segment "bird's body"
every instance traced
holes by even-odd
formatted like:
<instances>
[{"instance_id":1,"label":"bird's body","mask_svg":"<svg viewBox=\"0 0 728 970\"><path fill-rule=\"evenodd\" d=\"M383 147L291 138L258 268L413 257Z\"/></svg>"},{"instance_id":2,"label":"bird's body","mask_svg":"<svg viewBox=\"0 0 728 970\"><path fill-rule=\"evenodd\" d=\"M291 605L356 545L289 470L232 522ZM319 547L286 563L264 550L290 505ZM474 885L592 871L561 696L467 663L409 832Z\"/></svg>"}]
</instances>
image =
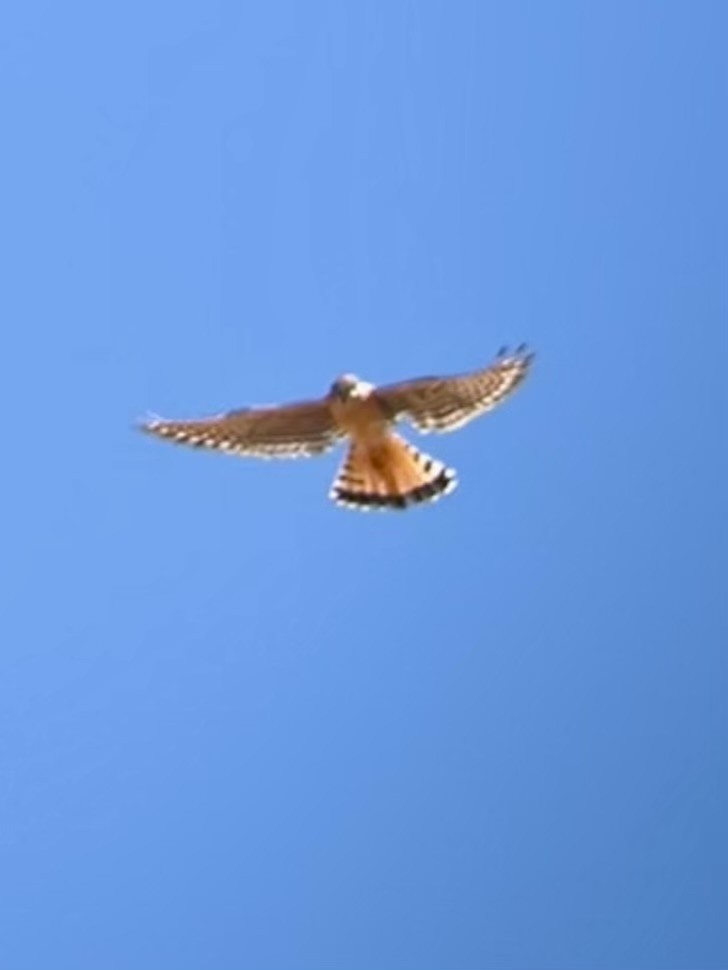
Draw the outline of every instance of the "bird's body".
<instances>
[{"instance_id":1,"label":"bird's body","mask_svg":"<svg viewBox=\"0 0 728 970\"><path fill-rule=\"evenodd\" d=\"M456 486L455 474L408 444L392 430L393 421L374 385L361 381L354 375L345 375L333 383L329 396L332 413L337 424L351 440L351 445L330 493L333 500L342 505L354 508L400 508L438 497Z\"/></svg>"},{"instance_id":2,"label":"bird's body","mask_svg":"<svg viewBox=\"0 0 728 970\"><path fill-rule=\"evenodd\" d=\"M375 386L359 379L354 375L347 374L337 379L332 385L328 395L329 406L335 423L345 433L363 442L368 441L375 442L388 432L389 423L375 394Z\"/></svg>"},{"instance_id":3,"label":"bird's body","mask_svg":"<svg viewBox=\"0 0 728 970\"><path fill-rule=\"evenodd\" d=\"M393 431L393 427L400 419L407 419L422 432L453 430L495 406L524 379L533 357L522 345L511 355L502 350L495 363L482 370L456 377L419 379L379 388L348 374L336 379L324 399L276 407L243 409L208 419L187 421L148 420L141 429L174 442L220 450L228 453L264 457L294 457L321 454L342 439L349 439L350 447L329 495L337 504L360 509L402 509L417 503L433 500L452 490L456 484L455 473L436 460L424 455Z\"/></svg>"}]
</instances>

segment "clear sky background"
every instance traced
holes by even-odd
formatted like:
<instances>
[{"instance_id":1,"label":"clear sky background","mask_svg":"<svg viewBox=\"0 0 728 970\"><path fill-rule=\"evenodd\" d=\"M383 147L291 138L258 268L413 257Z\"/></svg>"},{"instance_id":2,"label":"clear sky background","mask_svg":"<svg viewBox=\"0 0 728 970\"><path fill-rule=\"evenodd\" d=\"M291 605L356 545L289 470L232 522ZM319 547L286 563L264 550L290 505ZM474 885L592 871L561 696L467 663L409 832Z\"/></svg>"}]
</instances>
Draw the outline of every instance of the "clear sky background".
<instances>
[{"instance_id":1,"label":"clear sky background","mask_svg":"<svg viewBox=\"0 0 728 970\"><path fill-rule=\"evenodd\" d=\"M550 2L125 0L33 0L4 6L0 19L3 472L0 643L0 970L453 969L728 967L726 486L728 8L723 2ZM259 463L171 448L131 430L147 409L176 417L321 394L342 370L378 382L485 365L501 344L524 340L539 351L534 375L503 408L454 435L423 439L424 447L459 470L460 490L439 504L398 515L365 516L337 509L325 497L340 456L299 463Z\"/></svg>"}]
</instances>

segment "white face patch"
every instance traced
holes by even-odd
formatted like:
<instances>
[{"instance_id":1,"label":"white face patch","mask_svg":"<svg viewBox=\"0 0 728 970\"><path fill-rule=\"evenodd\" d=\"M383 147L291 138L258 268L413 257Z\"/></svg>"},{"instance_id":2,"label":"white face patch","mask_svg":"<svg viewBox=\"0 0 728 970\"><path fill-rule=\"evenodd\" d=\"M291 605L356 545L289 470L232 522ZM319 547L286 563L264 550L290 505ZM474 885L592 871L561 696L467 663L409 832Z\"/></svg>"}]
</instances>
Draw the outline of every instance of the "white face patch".
<instances>
[{"instance_id":1,"label":"white face patch","mask_svg":"<svg viewBox=\"0 0 728 970\"><path fill-rule=\"evenodd\" d=\"M357 380L355 385L351 392L351 396L360 399L364 399L371 395L375 388L375 385L365 381Z\"/></svg>"}]
</instances>

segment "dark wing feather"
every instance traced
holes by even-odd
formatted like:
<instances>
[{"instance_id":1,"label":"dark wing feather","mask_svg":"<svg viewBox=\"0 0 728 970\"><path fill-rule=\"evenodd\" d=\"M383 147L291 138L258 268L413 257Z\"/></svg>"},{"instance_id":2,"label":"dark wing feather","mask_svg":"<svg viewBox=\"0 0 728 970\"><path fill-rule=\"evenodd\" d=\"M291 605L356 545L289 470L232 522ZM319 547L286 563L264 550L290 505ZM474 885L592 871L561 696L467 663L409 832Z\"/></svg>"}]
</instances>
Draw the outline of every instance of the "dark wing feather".
<instances>
[{"instance_id":1,"label":"dark wing feather","mask_svg":"<svg viewBox=\"0 0 728 970\"><path fill-rule=\"evenodd\" d=\"M378 388L376 394L384 410L392 420L407 419L421 432L444 432L454 430L495 407L521 383L527 374L534 355L522 344L512 355L503 350L495 362L484 369L467 374L450 377L427 377Z\"/></svg>"}]
</instances>

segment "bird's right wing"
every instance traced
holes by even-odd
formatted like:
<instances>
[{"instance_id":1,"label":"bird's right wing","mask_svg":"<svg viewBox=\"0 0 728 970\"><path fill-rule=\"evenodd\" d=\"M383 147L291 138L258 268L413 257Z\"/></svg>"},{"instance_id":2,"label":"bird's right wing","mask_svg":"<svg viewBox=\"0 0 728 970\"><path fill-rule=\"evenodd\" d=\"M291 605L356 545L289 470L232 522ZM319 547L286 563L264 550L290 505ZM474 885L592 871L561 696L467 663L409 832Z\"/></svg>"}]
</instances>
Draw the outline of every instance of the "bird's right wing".
<instances>
[{"instance_id":1,"label":"bird's right wing","mask_svg":"<svg viewBox=\"0 0 728 970\"><path fill-rule=\"evenodd\" d=\"M206 419L192 420L168 420L154 417L141 423L141 430L172 442L203 448L216 449L231 454L246 456L289 458L313 456L329 450L343 435L333 419L326 399L279 406L242 409Z\"/></svg>"}]
</instances>

